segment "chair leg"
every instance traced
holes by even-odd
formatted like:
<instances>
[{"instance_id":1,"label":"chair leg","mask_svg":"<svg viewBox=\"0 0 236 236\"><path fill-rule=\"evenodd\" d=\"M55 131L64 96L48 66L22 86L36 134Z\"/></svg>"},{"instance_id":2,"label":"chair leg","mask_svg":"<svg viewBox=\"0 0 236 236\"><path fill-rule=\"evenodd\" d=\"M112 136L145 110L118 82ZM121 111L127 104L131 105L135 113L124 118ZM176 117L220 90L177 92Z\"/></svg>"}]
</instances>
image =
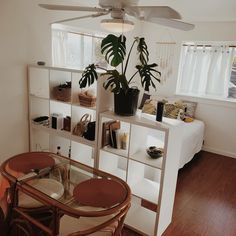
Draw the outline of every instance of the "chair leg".
<instances>
[{"instance_id":1,"label":"chair leg","mask_svg":"<svg viewBox=\"0 0 236 236\"><path fill-rule=\"evenodd\" d=\"M5 216L3 211L1 207L0 209L0 231L2 236L6 236L6 227Z\"/></svg>"}]
</instances>

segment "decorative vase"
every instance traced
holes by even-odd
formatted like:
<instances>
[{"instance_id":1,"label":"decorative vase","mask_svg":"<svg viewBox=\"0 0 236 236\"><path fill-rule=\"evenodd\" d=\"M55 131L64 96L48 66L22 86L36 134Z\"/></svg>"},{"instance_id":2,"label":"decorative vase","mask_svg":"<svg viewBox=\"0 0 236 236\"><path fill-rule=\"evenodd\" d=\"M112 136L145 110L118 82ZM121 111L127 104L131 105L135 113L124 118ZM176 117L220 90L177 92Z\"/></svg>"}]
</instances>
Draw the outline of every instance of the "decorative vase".
<instances>
[{"instance_id":1,"label":"decorative vase","mask_svg":"<svg viewBox=\"0 0 236 236\"><path fill-rule=\"evenodd\" d=\"M132 116L136 114L138 102L138 99L140 91L136 88L129 88L126 92L122 90L121 90L119 94L114 94L114 110L115 114L123 116Z\"/></svg>"}]
</instances>

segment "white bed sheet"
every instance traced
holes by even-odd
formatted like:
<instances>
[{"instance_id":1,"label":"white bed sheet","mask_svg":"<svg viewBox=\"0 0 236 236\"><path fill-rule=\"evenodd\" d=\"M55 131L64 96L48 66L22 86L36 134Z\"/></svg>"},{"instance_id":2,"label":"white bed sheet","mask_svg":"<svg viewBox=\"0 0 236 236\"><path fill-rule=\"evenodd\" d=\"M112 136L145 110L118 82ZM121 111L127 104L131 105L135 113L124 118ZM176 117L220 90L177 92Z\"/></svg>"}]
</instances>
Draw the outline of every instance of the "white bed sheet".
<instances>
[{"instance_id":1,"label":"white bed sheet","mask_svg":"<svg viewBox=\"0 0 236 236\"><path fill-rule=\"evenodd\" d=\"M184 124L184 131L181 135L182 142L181 149L180 159L179 164L179 168L181 168L187 163L192 160L195 154L199 152L202 148L204 137L204 130L205 126L203 122L199 120L194 120L193 122L187 123L183 122Z\"/></svg>"},{"instance_id":2,"label":"white bed sheet","mask_svg":"<svg viewBox=\"0 0 236 236\"><path fill-rule=\"evenodd\" d=\"M181 124L183 128L183 132L180 133L179 136L181 140L181 148L180 155L179 168L181 168L187 163L192 160L195 154L199 152L202 148L204 137L204 132L205 126L203 121L197 120L196 119L192 122L186 123L180 120L172 119L163 117L163 123L165 123L169 125L177 125ZM142 116L148 119L155 120L155 116L148 114L142 113Z\"/></svg>"}]
</instances>

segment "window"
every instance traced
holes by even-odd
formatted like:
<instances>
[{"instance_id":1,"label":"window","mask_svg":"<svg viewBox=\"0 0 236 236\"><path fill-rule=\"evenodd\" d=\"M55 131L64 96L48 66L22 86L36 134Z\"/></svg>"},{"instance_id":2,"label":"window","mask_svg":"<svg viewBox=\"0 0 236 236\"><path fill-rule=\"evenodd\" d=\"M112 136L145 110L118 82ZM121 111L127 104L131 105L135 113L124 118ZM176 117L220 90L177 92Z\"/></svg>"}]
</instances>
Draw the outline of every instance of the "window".
<instances>
[{"instance_id":1,"label":"window","mask_svg":"<svg viewBox=\"0 0 236 236\"><path fill-rule=\"evenodd\" d=\"M179 71L179 75L177 87L177 94L196 96L201 97L218 98L222 99L230 97L232 98L236 98L236 53L235 46L217 43L212 44L214 45L205 44L201 43L202 44L184 43L182 47Z\"/></svg>"},{"instance_id":2,"label":"window","mask_svg":"<svg viewBox=\"0 0 236 236\"><path fill-rule=\"evenodd\" d=\"M230 82L229 86L228 97L232 98L236 98L236 57L234 54L233 64L230 78Z\"/></svg>"},{"instance_id":3,"label":"window","mask_svg":"<svg viewBox=\"0 0 236 236\"><path fill-rule=\"evenodd\" d=\"M56 29L52 28L52 61L54 66L71 67L69 68L84 69L88 65L92 63L98 64L102 66L106 67L106 63L104 58L100 52L100 48L102 37L97 35L87 34L74 32L70 32L66 30Z\"/></svg>"}]
</instances>

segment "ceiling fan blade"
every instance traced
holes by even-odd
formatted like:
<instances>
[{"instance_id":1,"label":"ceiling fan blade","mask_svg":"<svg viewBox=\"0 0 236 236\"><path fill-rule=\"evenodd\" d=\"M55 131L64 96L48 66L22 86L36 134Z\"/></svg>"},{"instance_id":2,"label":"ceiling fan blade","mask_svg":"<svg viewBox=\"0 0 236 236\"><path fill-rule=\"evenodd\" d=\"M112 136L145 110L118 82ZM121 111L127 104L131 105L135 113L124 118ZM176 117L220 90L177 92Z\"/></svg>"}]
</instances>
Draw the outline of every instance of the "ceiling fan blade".
<instances>
[{"instance_id":1,"label":"ceiling fan blade","mask_svg":"<svg viewBox=\"0 0 236 236\"><path fill-rule=\"evenodd\" d=\"M182 18L180 14L178 12L171 8L167 6L131 6L125 8L126 13L130 15L135 17L140 18L140 17L146 19L154 17L163 18L180 19Z\"/></svg>"},{"instance_id":2,"label":"ceiling fan blade","mask_svg":"<svg viewBox=\"0 0 236 236\"><path fill-rule=\"evenodd\" d=\"M169 27L174 28L185 31L188 31L194 29L195 25L176 20L163 18L151 18L149 19L145 19L145 21L146 21L158 24Z\"/></svg>"},{"instance_id":3,"label":"ceiling fan blade","mask_svg":"<svg viewBox=\"0 0 236 236\"><path fill-rule=\"evenodd\" d=\"M66 19L53 22L52 24L60 23L64 23L65 22L77 20L87 18L92 18L99 17L105 15L107 15L109 12L105 13L101 13L86 15L78 17L70 18Z\"/></svg>"},{"instance_id":4,"label":"ceiling fan blade","mask_svg":"<svg viewBox=\"0 0 236 236\"><path fill-rule=\"evenodd\" d=\"M94 7L75 6L63 5L59 5L43 4L39 4L40 7L50 10L55 10L72 11L82 11L97 12L101 12L106 13L108 10L100 8Z\"/></svg>"}]
</instances>

